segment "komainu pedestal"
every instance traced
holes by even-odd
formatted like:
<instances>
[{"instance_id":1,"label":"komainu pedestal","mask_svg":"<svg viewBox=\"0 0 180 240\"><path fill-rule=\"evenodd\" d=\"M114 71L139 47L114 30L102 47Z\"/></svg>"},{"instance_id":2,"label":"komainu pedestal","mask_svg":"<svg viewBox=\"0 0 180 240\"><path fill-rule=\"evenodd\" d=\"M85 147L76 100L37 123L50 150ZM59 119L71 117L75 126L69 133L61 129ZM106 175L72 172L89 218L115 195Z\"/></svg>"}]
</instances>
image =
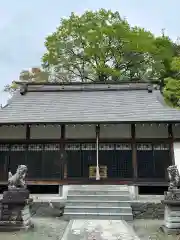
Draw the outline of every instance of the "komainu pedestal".
<instances>
[{"instance_id":1,"label":"komainu pedestal","mask_svg":"<svg viewBox=\"0 0 180 240\"><path fill-rule=\"evenodd\" d=\"M29 191L26 189L12 189L7 191L3 192L3 197L0 202L0 230L7 230L7 231L19 229L28 229L32 227L33 227L32 220L31 222L31 217L29 207L33 200L29 198Z\"/></svg>"},{"instance_id":2,"label":"komainu pedestal","mask_svg":"<svg viewBox=\"0 0 180 240\"><path fill-rule=\"evenodd\" d=\"M168 191L164 193L164 200L161 202L165 205L164 220L164 225L160 228L164 231L168 233L180 233L180 189L178 188L180 179L180 177L178 169L176 165L172 165L167 168L167 170L169 178L169 186Z\"/></svg>"}]
</instances>

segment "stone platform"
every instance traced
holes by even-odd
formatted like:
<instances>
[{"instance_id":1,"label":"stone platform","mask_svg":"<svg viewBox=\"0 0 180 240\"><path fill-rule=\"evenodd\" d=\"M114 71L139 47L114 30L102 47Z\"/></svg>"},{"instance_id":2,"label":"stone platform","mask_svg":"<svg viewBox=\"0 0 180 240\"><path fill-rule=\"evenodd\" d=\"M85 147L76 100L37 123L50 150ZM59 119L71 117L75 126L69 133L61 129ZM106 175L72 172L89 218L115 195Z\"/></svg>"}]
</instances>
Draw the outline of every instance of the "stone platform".
<instances>
[{"instance_id":1,"label":"stone platform","mask_svg":"<svg viewBox=\"0 0 180 240\"><path fill-rule=\"evenodd\" d=\"M140 240L138 236L136 234L131 226L123 220L89 220L85 219L87 220L72 220L70 221L62 238L62 240L79 240L83 239L90 240L122 240Z\"/></svg>"}]
</instances>

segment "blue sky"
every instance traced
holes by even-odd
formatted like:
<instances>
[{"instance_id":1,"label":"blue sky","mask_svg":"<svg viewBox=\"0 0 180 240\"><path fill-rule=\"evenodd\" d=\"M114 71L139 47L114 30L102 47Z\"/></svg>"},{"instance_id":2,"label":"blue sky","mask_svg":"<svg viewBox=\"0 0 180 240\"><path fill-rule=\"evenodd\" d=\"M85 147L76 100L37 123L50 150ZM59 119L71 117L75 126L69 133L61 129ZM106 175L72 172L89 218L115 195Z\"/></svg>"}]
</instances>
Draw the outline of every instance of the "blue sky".
<instances>
[{"instance_id":1,"label":"blue sky","mask_svg":"<svg viewBox=\"0 0 180 240\"><path fill-rule=\"evenodd\" d=\"M33 0L29 1L25 0L0 0L0 14L1 18L0 25L0 74L1 78L0 83L0 90L2 90L4 85L18 79L19 72L23 69L27 69L31 67L40 65L40 59L45 50L44 45L44 40L46 36L55 30L59 23L61 17L69 16L72 11L80 14L87 10L95 10L101 8L110 9L114 11L119 11L121 15L127 18L130 24L142 26L156 34L160 34L162 28L165 28L168 35L175 40L180 34L180 29L178 26L180 19L179 11L180 7L180 0L152 0L148 1L142 0L67 0L63 1L59 0ZM7 99L7 95L1 92L0 93L0 103Z\"/></svg>"}]
</instances>

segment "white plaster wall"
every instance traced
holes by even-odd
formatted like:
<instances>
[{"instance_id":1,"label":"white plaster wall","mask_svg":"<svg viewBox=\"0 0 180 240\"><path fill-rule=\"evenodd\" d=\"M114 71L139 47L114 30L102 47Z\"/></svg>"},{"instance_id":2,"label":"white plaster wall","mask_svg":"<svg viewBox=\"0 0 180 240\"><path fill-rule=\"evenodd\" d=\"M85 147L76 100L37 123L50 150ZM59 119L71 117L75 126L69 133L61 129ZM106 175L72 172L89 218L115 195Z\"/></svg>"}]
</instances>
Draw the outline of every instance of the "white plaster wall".
<instances>
[{"instance_id":1,"label":"white plaster wall","mask_svg":"<svg viewBox=\"0 0 180 240\"><path fill-rule=\"evenodd\" d=\"M26 137L26 127L24 126L0 126L0 139L25 139Z\"/></svg>"},{"instance_id":2,"label":"white plaster wall","mask_svg":"<svg viewBox=\"0 0 180 240\"><path fill-rule=\"evenodd\" d=\"M173 131L173 135L175 138L179 138L180 136L180 125L173 125L172 127Z\"/></svg>"},{"instance_id":3,"label":"white plaster wall","mask_svg":"<svg viewBox=\"0 0 180 240\"><path fill-rule=\"evenodd\" d=\"M30 128L30 138L33 139L60 139L61 137L61 126L56 125L52 126L54 125L49 125L43 126L45 125L33 126L33 124Z\"/></svg>"},{"instance_id":4,"label":"white plaster wall","mask_svg":"<svg viewBox=\"0 0 180 240\"><path fill-rule=\"evenodd\" d=\"M75 125L66 125L66 134L65 138L70 139L76 139L85 138L83 139L88 138L86 139L90 138L93 139L91 138L96 138L96 134L95 125L90 125L86 124L82 125L77 124Z\"/></svg>"},{"instance_id":5,"label":"white plaster wall","mask_svg":"<svg viewBox=\"0 0 180 240\"><path fill-rule=\"evenodd\" d=\"M159 124L161 125L155 124L151 124L153 125L147 124L143 124L145 125L139 124L137 124L136 127L136 138L168 138L168 126L164 124Z\"/></svg>"},{"instance_id":6,"label":"white plaster wall","mask_svg":"<svg viewBox=\"0 0 180 240\"><path fill-rule=\"evenodd\" d=\"M100 138L131 138L131 125L129 124L116 124L112 125L111 124L107 125L100 125Z\"/></svg>"},{"instance_id":7,"label":"white plaster wall","mask_svg":"<svg viewBox=\"0 0 180 240\"><path fill-rule=\"evenodd\" d=\"M64 199L67 199L68 191L70 188L70 186L68 185L63 185L63 189L62 196Z\"/></svg>"},{"instance_id":8,"label":"white plaster wall","mask_svg":"<svg viewBox=\"0 0 180 240\"><path fill-rule=\"evenodd\" d=\"M180 142L174 142L173 146L174 148L174 157L175 163L177 166L180 173Z\"/></svg>"}]
</instances>

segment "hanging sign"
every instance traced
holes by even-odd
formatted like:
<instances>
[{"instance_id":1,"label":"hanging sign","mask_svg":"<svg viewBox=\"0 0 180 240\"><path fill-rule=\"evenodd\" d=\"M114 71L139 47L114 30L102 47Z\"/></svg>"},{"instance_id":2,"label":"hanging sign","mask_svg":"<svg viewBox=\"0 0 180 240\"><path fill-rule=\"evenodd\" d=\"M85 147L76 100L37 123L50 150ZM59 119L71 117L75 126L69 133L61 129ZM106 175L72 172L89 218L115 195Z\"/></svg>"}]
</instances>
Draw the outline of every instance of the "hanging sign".
<instances>
[{"instance_id":1,"label":"hanging sign","mask_svg":"<svg viewBox=\"0 0 180 240\"><path fill-rule=\"evenodd\" d=\"M100 179L101 178L105 178L103 179L107 178L107 166L103 165L99 166ZM96 166L89 166L89 178L92 179L96 179Z\"/></svg>"}]
</instances>

